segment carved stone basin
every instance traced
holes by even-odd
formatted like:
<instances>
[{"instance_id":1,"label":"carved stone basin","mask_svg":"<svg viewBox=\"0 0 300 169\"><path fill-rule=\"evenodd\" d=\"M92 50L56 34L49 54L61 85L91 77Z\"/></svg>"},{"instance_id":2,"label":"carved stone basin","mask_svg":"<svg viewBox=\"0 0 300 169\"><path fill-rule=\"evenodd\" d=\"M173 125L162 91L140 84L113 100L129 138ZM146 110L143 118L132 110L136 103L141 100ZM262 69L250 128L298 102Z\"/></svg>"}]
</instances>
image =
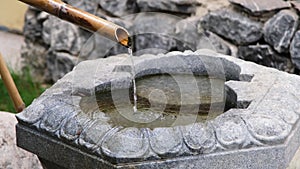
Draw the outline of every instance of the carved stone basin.
<instances>
[{"instance_id":1,"label":"carved stone basin","mask_svg":"<svg viewBox=\"0 0 300 169\"><path fill-rule=\"evenodd\" d=\"M237 97L235 92L225 84L225 80L238 80L240 69L237 65L227 61L216 61L216 64L221 64L217 70L213 66L213 70L210 65L205 65L205 62L211 62L213 58L205 56L200 57L194 56L175 56L162 59L156 59L136 64L137 74L136 81L138 104L137 103L138 111L133 113L133 85L123 87L119 84L119 88L95 92L95 95L83 97L80 102L81 109L88 114L92 111L95 114L102 114L108 119L102 119L114 126L145 128L153 128L176 126L192 124L196 122L200 122L205 123L207 119L212 119L223 113L231 108L237 108ZM117 65L113 72L126 72L130 73L132 68L125 62L121 65ZM202 64L197 67L203 66L207 68L192 70L188 64L187 57ZM229 70L231 76L226 76L224 68ZM151 66L145 67L145 64L150 64L155 61L155 67ZM182 65L176 64L179 58ZM186 66L185 70L182 69Z\"/></svg>"},{"instance_id":2,"label":"carved stone basin","mask_svg":"<svg viewBox=\"0 0 300 169\"><path fill-rule=\"evenodd\" d=\"M137 83L138 103L138 112L133 112L131 67L128 56L118 56L102 59L82 62L71 72L64 77L39 97L26 109L17 116L19 122L17 126L17 145L38 155L42 163L48 168L186 168L202 168L207 169L216 168L260 168L269 169L286 167L298 148L300 143L299 137L300 92L297 88L300 84L300 77L227 56L204 50L193 52L174 52L164 55L144 55L134 59Z\"/></svg>"}]
</instances>

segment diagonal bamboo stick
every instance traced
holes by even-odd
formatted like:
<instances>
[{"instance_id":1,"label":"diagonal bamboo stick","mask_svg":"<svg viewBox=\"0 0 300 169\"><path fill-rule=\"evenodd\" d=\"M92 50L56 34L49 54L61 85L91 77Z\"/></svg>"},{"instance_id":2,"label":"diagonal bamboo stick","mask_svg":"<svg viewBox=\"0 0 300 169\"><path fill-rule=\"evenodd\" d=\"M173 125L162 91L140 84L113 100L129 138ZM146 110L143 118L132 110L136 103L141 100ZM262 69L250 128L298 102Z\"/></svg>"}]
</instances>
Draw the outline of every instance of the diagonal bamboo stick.
<instances>
[{"instance_id":1,"label":"diagonal bamboo stick","mask_svg":"<svg viewBox=\"0 0 300 169\"><path fill-rule=\"evenodd\" d=\"M64 20L72 23L92 32L96 32L105 37L121 44L124 46L129 47L131 46L131 41L129 37L128 31L122 27L106 20L79 9L67 4L60 0L18 0L32 6L40 9L48 13L58 17Z\"/></svg>"},{"instance_id":2,"label":"diagonal bamboo stick","mask_svg":"<svg viewBox=\"0 0 300 169\"><path fill-rule=\"evenodd\" d=\"M3 58L0 52L0 74L5 86L8 91L9 94L14 104L15 109L17 112L21 112L25 107L25 105L22 99L14 82L9 71Z\"/></svg>"}]
</instances>

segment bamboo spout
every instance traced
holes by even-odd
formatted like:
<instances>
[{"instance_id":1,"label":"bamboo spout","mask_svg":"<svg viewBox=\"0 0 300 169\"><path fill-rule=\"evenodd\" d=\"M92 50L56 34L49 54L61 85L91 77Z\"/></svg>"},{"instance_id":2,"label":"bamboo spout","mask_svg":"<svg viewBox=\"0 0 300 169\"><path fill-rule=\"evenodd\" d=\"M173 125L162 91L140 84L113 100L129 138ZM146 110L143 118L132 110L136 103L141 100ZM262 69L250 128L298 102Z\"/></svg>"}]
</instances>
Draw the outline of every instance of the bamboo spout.
<instances>
[{"instance_id":1,"label":"bamboo spout","mask_svg":"<svg viewBox=\"0 0 300 169\"><path fill-rule=\"evenodd\" d=\"M122 27L103 19L84 11L69 5L65 3L60 0L18 0L27 4L40 9L48 13L58 17L62 19L77 25L83 28L92 32L97 32L101 35L105 37L121 44L124 46L129 47L131 46L131 44L128 31Z\"/></svg>"}]
</instances>

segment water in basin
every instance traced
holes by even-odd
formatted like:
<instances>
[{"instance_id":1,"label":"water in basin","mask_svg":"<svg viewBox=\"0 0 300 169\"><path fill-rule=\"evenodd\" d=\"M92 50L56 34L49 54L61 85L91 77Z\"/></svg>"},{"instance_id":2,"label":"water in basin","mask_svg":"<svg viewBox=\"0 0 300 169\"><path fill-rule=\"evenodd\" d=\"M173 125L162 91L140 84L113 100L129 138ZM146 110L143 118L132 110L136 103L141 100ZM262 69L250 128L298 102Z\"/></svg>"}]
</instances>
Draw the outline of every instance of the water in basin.
<instances>
[{"instance_id":1,"label":"water in basin","mask_svg":"<svg viewBox=\"0 0 300 169\"><path fill-rule=\"evenodd\" d=\"M134 103L134 88L115 91L113 92L118 94L117 99L113 99L110 91L103 92L96 95L97 104L93 104L95 99L92 97L84 97L81 101L81 107L83 111L90 114L90 115L105 121L115 126L146 128L166 127L184 125L190 124L196 122L206 122L206 120L212 119L219 115L225 111L236 106L236 96L234 91L228 89L224 84L224 79L219 79L212 77L204 76L159 74L161 75L152 75L136 79L137 111L134 111L133 107ZM196 83L191 86L191 82L190 78ZM197 87L195 90L195 84Z\"/></svg>"}]
</instances>

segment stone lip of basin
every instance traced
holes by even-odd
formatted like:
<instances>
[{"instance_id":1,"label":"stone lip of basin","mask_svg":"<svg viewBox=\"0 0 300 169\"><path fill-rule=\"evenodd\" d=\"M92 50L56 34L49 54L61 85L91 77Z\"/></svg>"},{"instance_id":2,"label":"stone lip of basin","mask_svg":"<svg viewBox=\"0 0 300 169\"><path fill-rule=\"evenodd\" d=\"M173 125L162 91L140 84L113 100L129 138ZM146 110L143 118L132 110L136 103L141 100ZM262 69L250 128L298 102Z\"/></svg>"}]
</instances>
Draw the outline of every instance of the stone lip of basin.
<instances>
[{"instance_id":1,"label":"stone lip of basin","mask_svg":"<svg viewBox=\"0 0 300 169\"><path fill-rule=\"evenodd\" d=\"M129 88L131 84L129 61L127 57L114 57L92 61L86 61L81 63L73 70L44 93L22 112L16 115L19 122L17 126L17 142L19 146L37 154L40 158L49 160L63 167L75 168L85 167L92 168L128 168L132 167L143 168L249 168L285 168L300 145L299 119L300 109L300 90L296 90L300 85L300 77L257 65L249 62L203 50L193 52L172 52L165 55L145 55L134 59L136 66L137 77L166 72L181 73L187 70L180 67L173 59L182 59L190 72L202 75L206 73L229 80L225 83L237 93L239 109L232 109L205 123L195 123L191 125L150 129L118 126L112 126L104 120L105 118L101 113L95 118L86 113L82 113L79 103L82 97L92 95L100 91L114 89Z\"/></svg>"}]
</instances>

